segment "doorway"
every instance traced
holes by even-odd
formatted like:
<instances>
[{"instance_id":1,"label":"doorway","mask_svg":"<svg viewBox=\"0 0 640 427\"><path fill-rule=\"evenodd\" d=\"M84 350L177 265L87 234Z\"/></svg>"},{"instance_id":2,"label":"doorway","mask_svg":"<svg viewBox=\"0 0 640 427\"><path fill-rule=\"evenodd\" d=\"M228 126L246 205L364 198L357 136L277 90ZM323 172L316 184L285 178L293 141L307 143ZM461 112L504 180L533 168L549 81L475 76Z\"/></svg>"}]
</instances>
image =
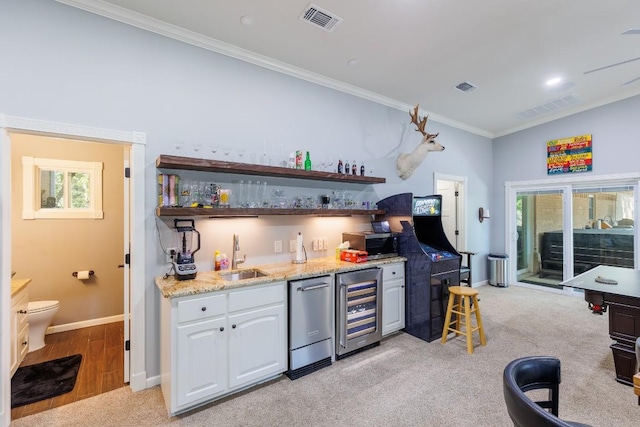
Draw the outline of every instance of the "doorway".
<instances>
[{"instance_id":1,"label":"doorway","mask_svg":"<svg viewBox=\"0 0 640 427\"><path fill-rule=\"evenodd\" d=\"M125 191L129 198L128 212L130 218L126 221L124 250L130 255L130 263L124 263L124 306L123 333L126 337L126 353L123 352L124 362L124 378L129 378L129 385L134 392L148 388L145 367L145 272L144 268L145 238L145 204L144 175L146 135L140 132L126 132L9 116L0 114L0 187L0 236L2 236L2 253L0 257L0 277L2 284L0 292L1 319L0 326L2 331L3 343L0 355L2 370L2 386L0 390L0 416L4 425L10 424L10 397L9 346L4 344L9 342L10 336L9 310L11 299L11 208L11 153L9 132L36 134L57 137L115 144L125 144L130 146L130 162L129 183Z\"/></svg>"},{"instance_id":2,"label":"doorway","mask_svg":"<svg viewBox=\"0 0 640 427\"><path fill-rule=\"evenodd\" d=\"M466 245L466 220L465 216L466 196L466 187L467 177L446 175L434 173L435 194L442 194L442 223L445 234L447 238L452 245L458 252L467 250Z\"/></svg>"},{"instance_id":3,"label":"doorway","mask_svg":"<svg viewBox=\"0 0 640 427\"><path fill-rule=\"evenodd\" d=\"M33 345L20 366L32 365L76 354L83 355L75 387L69 395L48 401L42 401L12 409L12 420L27 415L125 386L124 361L124 299L123 269L119 268L123 259L125 211L125 186L124 165L129 156L130 146L123 144L114 144L11 132L12 178L12 269L19 277L31 280L26 289L29 301L58 301L59 307L48 328L44 348L33 350ZM79 280L70 273L89 269L94 273L86 280ZM95 169L90 173L80 172L76 169L88 165ZM34 207L31 212L22 206Z\"/></svg>"}]
</instances>

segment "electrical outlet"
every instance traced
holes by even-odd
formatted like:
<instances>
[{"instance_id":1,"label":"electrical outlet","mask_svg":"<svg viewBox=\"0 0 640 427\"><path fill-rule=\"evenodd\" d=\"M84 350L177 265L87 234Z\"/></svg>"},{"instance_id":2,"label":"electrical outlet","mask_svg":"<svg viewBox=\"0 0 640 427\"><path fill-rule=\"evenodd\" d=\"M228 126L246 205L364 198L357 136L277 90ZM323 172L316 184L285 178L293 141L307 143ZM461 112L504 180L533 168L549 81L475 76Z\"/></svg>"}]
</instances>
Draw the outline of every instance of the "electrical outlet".
<instances>
[{"instance_id":1,"label":"electrical outlet","mask_svg":"<svg viewBox=\"0 0 640 427\"><path fill-rule=\"evenodd\" d=\"M167 248L166 258L166 262L169 263L173 262L173 259L177 252L177 248L173 247L169 248Z\"/></svg>"},{"instance_id":2,"label":"electrical outlet","mask_svg":"<svg viewBox=\"0 0 640 427\"><path fill-rule=\"evenodd\" d=\"M289 251L292 252L296 252L296 248L297 242L296 240L290 240L290 246Z\"/></svg>"},{"instance_id":3,"label":"electrical outlet","mask_svg":"<svg viewBox=\"0 0 640 427\"><path fill-rule=\"evenodd\" d=\"M282 242L281 240L277 240L275 241L274 242L274 253L282 253L283 249Z\"/></svg>"},{"instance_id":4,"label":"electrical outlet","mask_svg":"<svg viewBox=\"0 0 640 427\"><path fill-rule=\"evenodd\" d=\"M328 239L325 237L323 237L319 240L321 240L320 250L328 250Z\"/></svg>"},{"instance_id":5,"label":"electrical outlet","mask_svg":"<svg viewBox=\"0 0 640 427\"><path fill-rule=\"evenodd\" d=\"M313 239L312 242L312 251L318 251L318 239Z\"/></svg>"}]
</instances>

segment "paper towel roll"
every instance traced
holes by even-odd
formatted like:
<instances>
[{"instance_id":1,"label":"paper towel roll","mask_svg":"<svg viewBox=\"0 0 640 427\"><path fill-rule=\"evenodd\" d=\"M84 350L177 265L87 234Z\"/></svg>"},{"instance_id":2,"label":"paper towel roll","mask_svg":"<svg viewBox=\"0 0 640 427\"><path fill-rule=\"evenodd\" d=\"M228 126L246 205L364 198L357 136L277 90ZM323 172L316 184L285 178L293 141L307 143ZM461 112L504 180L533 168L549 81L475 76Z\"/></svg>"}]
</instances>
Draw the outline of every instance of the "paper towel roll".
<instances>
[{"instance_id":1,"label":"paper towel roll","mask_svg":"<svg viewBox=\"0 0 640 427\"><path fill-rule=\"evenodd\" d=\"M303 236L299 233L298 233L296 245L296 261L302 261L304 260L303 255Z\"/></svg>"},{"instance_id":2,"label":"paper towel roll","mask_svg":"<svg viewBox=\"0 0 640 427\"><path fill-rule=\"evenodd\" d=\"M90 275L90 272L88 271L78 271L77 274L77 279L81 280L85 280L89 279Z\"/></svg>"}]
</instances>

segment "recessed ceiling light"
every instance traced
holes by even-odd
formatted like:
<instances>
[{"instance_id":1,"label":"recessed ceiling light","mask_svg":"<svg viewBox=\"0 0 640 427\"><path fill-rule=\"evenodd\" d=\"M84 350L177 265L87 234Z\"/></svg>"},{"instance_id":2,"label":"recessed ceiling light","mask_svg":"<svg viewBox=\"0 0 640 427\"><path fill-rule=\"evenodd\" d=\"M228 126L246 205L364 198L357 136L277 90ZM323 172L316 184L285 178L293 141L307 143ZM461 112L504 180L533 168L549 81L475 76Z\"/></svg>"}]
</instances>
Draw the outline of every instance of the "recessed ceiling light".
<instances>
[{"instance_id":1,"label":"recessed ceiling light","mask_svg":"<svg viewBox=\"0 0 640 427\"><path fill-rule=\"evenodd\" d=\"M354 66L358 64L358 62L357 58L355 58L348 60L347 63L349 66Z\"/></svg>"},{"instance_id":2,"label":"recessed ceiling light","mask_svg":"<svg viewBox=\"0 0 640 427\"><path fill-rule=\"evenodd\" d=\"M255 23L255 19L253 16L249 15L246 15L241 17L240 21L243 25L247 26L251 26Z\"/></svg>"},{"instance_id":3,"label":"recessed ceiling light","mask_svg":"<svg viewBox=\"0 0 640 427\"><path fill-rule=\"evenodd\" d=\"M549 79L545 82L546 86L551 87L556 86L561 83L562 79L559 77L555 77L550 79Z\"/></svg>"}]
</instances>

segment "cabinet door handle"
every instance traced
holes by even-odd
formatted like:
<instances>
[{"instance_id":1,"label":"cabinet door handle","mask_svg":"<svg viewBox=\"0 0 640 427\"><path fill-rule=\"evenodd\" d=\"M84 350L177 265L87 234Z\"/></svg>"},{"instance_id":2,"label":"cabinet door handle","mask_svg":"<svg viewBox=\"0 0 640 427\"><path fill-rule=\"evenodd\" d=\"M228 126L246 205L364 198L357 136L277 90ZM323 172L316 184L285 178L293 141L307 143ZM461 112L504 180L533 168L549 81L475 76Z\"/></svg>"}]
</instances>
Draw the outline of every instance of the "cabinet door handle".
<instances>
[{"instance_id":1,"label":"cabinet door handle","mask_svg":"<svg viewBox=\"0 0 640 427\"><path fill-rule=\"evenodd\" d=\"M26 341L25 341L21 344L24 346L25 346L29 343Z\"/></svg>"},{"instance_id":2,"label":"cabinet door handle","mask_svg":"<svg viewBox=\"0 0 640 427\"><path fill-rule=\"evenodd\" d=\"M220 327L220 330L221 332L224 331L224 327Z\"/></svg>"},{"instance_id":3,"label":"cabinet door handle","mask_svg":"<svg viewBox=\"0 0 640 427\"><path fill-rule=\"evenodd\" d=\"M392 275L395 275L397 273L394 271L393 270Z\"/></svg>"},{"instance_id":4,"label":"cabinet door handle","mask_svg":"<svg viewBox=\"0 0 640 427\"><path fill-rule=\"evenodd\" d=\"M27 314L27 311L25 310L18 310L17 313L20 314Z\"/></svg>"},{"instance_id":5,"label":"cabinet door handle","mask_svg":"<svg viewBox=\"0 0 640 427\"><path fill-rule=\"evenodd\" d=\"M233 324L232 327L234 329L238 326L235 324Z\"/></svg>"},{"instance_id":6,"label":"cabinet door handle","mask_svg":"<svg viewBox=\"0 0 640 427\"><path fill-rule=\"evenodd\" d=\"M202 307L201 309L203 312L206 311L207 308L206 307Z\"/></svg>"}]
</instances>

